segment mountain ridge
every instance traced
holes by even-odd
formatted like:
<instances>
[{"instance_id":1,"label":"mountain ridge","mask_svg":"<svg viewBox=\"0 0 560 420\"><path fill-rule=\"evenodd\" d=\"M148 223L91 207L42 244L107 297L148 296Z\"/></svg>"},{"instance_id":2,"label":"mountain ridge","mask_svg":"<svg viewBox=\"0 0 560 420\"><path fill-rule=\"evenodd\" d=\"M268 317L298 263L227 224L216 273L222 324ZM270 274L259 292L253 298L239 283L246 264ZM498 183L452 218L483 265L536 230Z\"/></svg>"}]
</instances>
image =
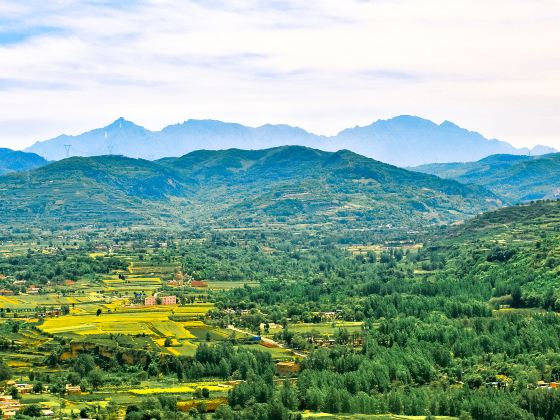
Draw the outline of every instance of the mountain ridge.
<instances>
[{"instance_id":1,"label":"mountain ridge","mask_svg":"<svg viewBox=\"0 0 560 420\"><path fill-rule=\"evenodd\" d=\"M204 120L190 119L180 123L169 125L158 131L151 131L121 117L105 127L90 130L75 136L62 135L51 139L37 142L25 150L39 154L50 160L57 160L69 156L86 156L110 154L120 154L131 157L153 160L165 157L178 157L199 149L225 150L233 148L246 149L265 149L288 145L300 145L328 151L347 149L368 157L398 166L404 167L436 162L473 161L496 153L521 154L531 154L531 150L524 148L518 149L503 141L486 138L477 132L467 130L447 120L439 124L416 116L402 115L389 119L379 120L368 125L344 129L334 136L316 135L301 128L285 124L266 124L256 127L208 119ZM545 146L535 146L534 151L549 151Z\"/></svg>"},{"instance_id":2,"label":"mountain ridge","mask_svg":"<svg viewBox=\"0 0 560 420\"><path fill-rule=\"evenodd\" d=\"M150 224L218 223L222 225L298 224L367 227L397 225L409 228L460 220L485 210L500 207L503 203L496 195L479 186L465 186L454 180L444 180L432 175L416 173L346 151L330 152L299 146L285 146L262 150L196 151L181 157L151 161L118 156L70 157L24 174L16 174L0 177L0 215L3 223L53 222L59 220L80 224L105 223L125 224L142 222Z\"/></svg>"}]
</instances>

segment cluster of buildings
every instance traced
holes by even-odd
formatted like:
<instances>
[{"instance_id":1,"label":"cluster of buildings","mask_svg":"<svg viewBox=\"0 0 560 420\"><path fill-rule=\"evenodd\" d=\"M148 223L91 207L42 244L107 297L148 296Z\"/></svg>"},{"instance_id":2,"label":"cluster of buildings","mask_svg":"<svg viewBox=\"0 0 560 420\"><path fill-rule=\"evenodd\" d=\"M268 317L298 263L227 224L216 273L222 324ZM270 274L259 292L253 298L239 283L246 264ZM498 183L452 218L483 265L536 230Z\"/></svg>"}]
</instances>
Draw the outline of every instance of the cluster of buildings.
<instances>
[{"instance_id":1,"label":"cluster of buildings","mask_svg":"<svg viewBox=\"0 0 560 420\"><path fill-rule=\"evenodd\" d=\"M2 413L3 418L11 418L16 416L18 412L24 407L19 400L15 399L11 396L7 395L0 395L0 409ZM50 407L46 406L41 406L41 413L42 417L54 417L54 412Z\"/></svg>"},{"instance_id":2,"label":"cluster of buildings","mask_svg":"<svg viewBox=\"0 0 560 420\"><path fill-rule=\"evenodd\" d=\"M22 403L11 395L0 395L0 411L2 413L1 417L6 418L10 418L15 417L18 412L24 408ZM33 385L25 383L17 383L14 381L6 381L4 392L7 393L8 389L15 388L17 389L19 394L28 394L33 392ZM66 394L80 394L81 390L80 386L75 386L67 383L65 387L66 391ZM49 406L41 406L41 415L44 417L53 417L54 413Z\"/></svg>"},{"instance_id":3,"label":"cluster of buildings","mask_svg":"<svg viewBox=\"0 0 560 420\"><path fill-rule=\"evenodd\" d=\"M0 395L0 409L3 413L3 417L6 418L14 417L17 413L23 407L19 400L11 398L13 396L4 395Z\"/></svg>"},{"instance_id":4,"label":"cluster of buildings","mask_svg":"<svg viewBox=\"0 0 560 420\"><path fill-rule=\"evenodd\" d=\"M130 305L142 305L146 306L165 305L177 305L177 297L174 295L158 296L158 294L151 296L147 296L143 293L135 293Z\"/></svg>"}]
</instances>

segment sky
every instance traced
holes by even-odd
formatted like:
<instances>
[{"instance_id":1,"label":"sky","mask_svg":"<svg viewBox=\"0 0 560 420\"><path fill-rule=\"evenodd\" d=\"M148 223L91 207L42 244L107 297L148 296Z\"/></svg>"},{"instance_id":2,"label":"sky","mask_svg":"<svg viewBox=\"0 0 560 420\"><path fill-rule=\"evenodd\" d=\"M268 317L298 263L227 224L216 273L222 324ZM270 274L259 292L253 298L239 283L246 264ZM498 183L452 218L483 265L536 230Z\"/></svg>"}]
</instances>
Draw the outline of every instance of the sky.
<instances>
[{"instance_id":1,"label":"sky","mask_svg":"<svg viewBox=\"0 0 560 420\"><path fill-rule=\"evenodd\" d=\"M489 137L503 139L517 146L550 145L560 149L560 0L175 0L0 0L0 147L22 148L63 133L75 134L106 125L120 116L153 130L189 119L215 119L255 126L267 123L288 123L319 134L332 135L345 128L404 114L417 115L439 123L446 119Z\"/></svg>"}]
</instances>

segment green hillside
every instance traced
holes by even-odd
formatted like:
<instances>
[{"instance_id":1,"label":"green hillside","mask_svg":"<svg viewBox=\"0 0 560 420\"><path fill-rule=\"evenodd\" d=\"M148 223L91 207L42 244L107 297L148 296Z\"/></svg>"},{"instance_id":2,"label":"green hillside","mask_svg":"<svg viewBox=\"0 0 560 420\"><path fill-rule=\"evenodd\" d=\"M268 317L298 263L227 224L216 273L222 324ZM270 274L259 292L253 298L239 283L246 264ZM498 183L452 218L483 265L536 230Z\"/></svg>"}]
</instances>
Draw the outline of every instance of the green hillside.
<instances>
[{"instance_id":1,"label":"green hillside","mask_svg":"<svg viewBox=\"0 0 560 420\"><path fill-rule=\"evenodd\" d=\"M508 201L520 202L558 197L560 192L558 188L560 184L560 153L534 157L509 155L494 155L476 162L460 163L432 164L419 166L413 169L420 172L432 174L447 179L453 179L466 184L475 184L487 188Z\"/></svg>"},{"instance_id":2,"label":"green hillside","mask_svg":"<svg viewBox=\"0 0 560 420\"><path fill-rule=\"evenodd\" d=\"M135 222L150 224L173 223L207 223L228 226L244 226L264 223L349 225L356 227L416 228L436 223L457 221L489 209L496 208L503 204L493 194L480 187L467 187L457 182L408 171L346 151L332 153L296 146L254 151L232 150L194 152L180 158L169 158L154 162L115 156L65 159L24 175L16 174L0 178L0 212L4 223L60 221L64 224L97 224L101 223L128 224Z\"/></svg>"},{"instance_id":3,"label":"green hillside","mask_svg":"<svg viewBox=\"0 0 560 420\"><path fill-rule=\"evenodd\" d=\"M534 307L555 310L560 310L560 295L558 291L558 277L560 273L560 201L542 201L531 204L514 206L483 214L462 225L450 228L446 238L432 242L424 251L429 257L425 262L425 268L436 277L447 280L450 285L471 282L479 296L494 303L497 308L502 304L513 308Z\"/></svg>"}]
</instances>

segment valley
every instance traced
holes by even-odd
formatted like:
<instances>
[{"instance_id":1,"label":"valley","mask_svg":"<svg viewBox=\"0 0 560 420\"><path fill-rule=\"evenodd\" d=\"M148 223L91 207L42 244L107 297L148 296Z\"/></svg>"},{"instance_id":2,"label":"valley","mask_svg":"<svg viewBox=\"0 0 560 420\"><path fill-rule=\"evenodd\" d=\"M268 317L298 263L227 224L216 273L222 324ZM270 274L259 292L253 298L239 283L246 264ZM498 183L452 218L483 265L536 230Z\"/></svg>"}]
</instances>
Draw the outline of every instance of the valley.
<instances>
[{"instance_id":1,"label":"valley","mask_svg":"<svg viewBox=\"0 0 560 420\"><path fill-rule=\"evenodd\" d=\"M180 230L176 228L103 227L56 231L5 229L0 247L0 328L3 332L0 351L7 393L17 397L24 410L36 409L66 417L78 413L112 418L161 412L170 417L211 415L216 418L275 418L275 412L288 416L336 418L360 413L375 418L413 418L428 413L439 418L528 418L535 413L552 420L560 401L556 395L560 324L557 288L560 206L557 201L545 201L488 212L456 226L435 226L420 237L366 241L361 231L344 231L344 242L334 230L276 228Z\"/></svg>"},{"instance_id":2,"label":"valley","mask_svg":"<svg viewBox=\"0 0 560 420\"><path fill-rule=\"evenodd\" d=\"M560 420L560 72L560 1L452 1L104 0L0 1L0 420Z\"/></svg>"},{"instance_id":3,"label":"valley","mask_svg":"<svg viewBox=\"0 0 560 420\"><path fill-rule=\"evenodd\" d=\"M184 156L151 161L115 156L64 159L29 171L0 176L0 386L5 387L0 408L17 416L96 417L101 419L188 418L245 419L353 418L526 419L552 419L559 408L560 297L557 282L560 265L560 201L544 200L528 203L490 183L485 185L465 184L391 166L347 151L332 153L293 145L263 150L197 151ZM496 157L485 158L484 168L491 173L527 161L547 162L552 158ZM419 168L415 170L449 170L449 176L483 163ZM552 178L541 183L547 189L553 184Z\"/></svg>"}]
</instances>

